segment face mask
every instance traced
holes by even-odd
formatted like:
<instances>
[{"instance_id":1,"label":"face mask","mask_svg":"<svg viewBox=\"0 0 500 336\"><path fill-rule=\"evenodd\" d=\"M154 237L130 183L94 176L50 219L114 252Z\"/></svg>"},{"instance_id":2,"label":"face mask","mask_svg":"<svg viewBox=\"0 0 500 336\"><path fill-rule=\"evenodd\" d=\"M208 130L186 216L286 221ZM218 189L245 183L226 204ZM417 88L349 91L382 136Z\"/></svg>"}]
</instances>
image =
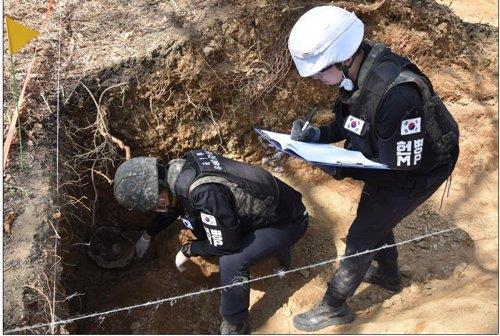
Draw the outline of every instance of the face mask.
<instances>
[{"instance_id":1,"label":"face mask","mask_svg":"<svg viewBox=\"0 0 500 336\"><path fill-rule=\"evenodd\" d=\"M163 208L158 208L158 206L155 210L155 212L161 213L165 213L170 212L174 209L173 208L169 206L167 206Z\"/></svg>"},{"instance_id":2,"label":"face mask","mask_svg":"<svg viewBox=\"0 0 500 336\"><path fill-rule=\"evenodd\" d=\"M167 196L167 198L166 199L162 199L162 201L158 200L157 203L155 210L156 212L160 212L163 213L172 211L172 207L171 206L170 201Z\"/></svg>"},{"instance_id":3,"label":"face mask","mask_svg":"<svg viewBox=\"0 0 500 336\"><path fill-rule=\"evenodd\" d=\"M353 81L346 77L344 73L342 73L342 78L343 78L339 85L340 88L344 88L347 91L352 91L354 87Z\"/></svg>"}]
</instances>

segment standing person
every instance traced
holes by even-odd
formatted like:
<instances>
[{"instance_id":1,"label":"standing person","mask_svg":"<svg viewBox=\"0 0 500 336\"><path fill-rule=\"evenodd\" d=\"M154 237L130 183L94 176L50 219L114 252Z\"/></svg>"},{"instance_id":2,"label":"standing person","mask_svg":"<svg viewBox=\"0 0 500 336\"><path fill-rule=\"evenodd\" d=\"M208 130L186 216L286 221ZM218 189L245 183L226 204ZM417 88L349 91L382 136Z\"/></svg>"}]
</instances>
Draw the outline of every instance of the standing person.
<instances>
[{"instance_id":1,"label":"standing person","mask_svg":"<svg viewBox=\"0 0 500 336\"><path fill-rule=\"evenodd\" d=\"M435 92L428 78L406 58L398 55L382 44L363 40L364 25L354 14L336 6L320 6L307 11L295 24L290 34L288 47L300 76L320 79L326 85L339 86L339 96L333 108L334 121L318 127L309 124L304 128L304 120L294 120L290 137L295 140L308 142L331 143L345 140L344 148L362 152L367 158L387 165L391 170L350 169L344 168L324 169L336 179L351 177L365 182L355 218L348 231L346 245L345 256L395 243L393 229L399 222L433 194L450 175L454 168L459 152L458 141L459 133L457 124ZM401 277L397 263L398 253L395 246L380 251L342 260L328 285L328 289L323 299L308 311L294 317L294 327L304 331L315 331L330 325L349 323L355 318L345 301L354 293L362 281L373 283L392 291L399 291L401 287ZM373 258L378 266L371 266Z\"/></svg>"},{"instance_id":2,"label":"standing person","mask_svg":"<svg viewBox=\"0 0 500 336\"><path fill-rule=\"evenodd\" d=\"M160 212L136 243L136 253L140 258L145 254L153 237L180 217L184 225L198 238L183 245L174 260L180 272L184 270L183 264L192 257L198 256L207 257L218 256L222 286L250 279L249 267L265 258L276 256L282 267L289 270L291 263L291 247L305 234L308 224L308 216L300 193L263 169L225 158L206 150L189 151L183 159L175 159L165 165L155 158L139 157L124 162L117 169L114 181L114 195L120 204L129 209L143 212L153 210ZM249 334L248 313L250 288L249 283L227 288L222 291L220 310L223 319L220 330L221 334Z\"/></svg>"}]
</instances>

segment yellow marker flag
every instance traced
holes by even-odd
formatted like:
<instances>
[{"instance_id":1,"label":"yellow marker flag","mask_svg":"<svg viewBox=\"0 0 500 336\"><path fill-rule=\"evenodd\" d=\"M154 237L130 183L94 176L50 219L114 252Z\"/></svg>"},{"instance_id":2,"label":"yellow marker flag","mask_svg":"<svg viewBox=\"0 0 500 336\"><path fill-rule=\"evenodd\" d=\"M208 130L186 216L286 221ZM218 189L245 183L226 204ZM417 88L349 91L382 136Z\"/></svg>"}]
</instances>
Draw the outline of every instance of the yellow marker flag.
<instances>
[{"instance_id":1,"label":"yellow marker flag","mask_svg":"<svg viewBox=\"0 0 500 336\"><path fill-rule=\"evenodd\" d=\"M22 48L34 38L38 36L40 32L27 27L16 21L6 16L7 36L8 34L9 49L11 54L15 54L19 52Z\"/></svg>"}]
</instances>

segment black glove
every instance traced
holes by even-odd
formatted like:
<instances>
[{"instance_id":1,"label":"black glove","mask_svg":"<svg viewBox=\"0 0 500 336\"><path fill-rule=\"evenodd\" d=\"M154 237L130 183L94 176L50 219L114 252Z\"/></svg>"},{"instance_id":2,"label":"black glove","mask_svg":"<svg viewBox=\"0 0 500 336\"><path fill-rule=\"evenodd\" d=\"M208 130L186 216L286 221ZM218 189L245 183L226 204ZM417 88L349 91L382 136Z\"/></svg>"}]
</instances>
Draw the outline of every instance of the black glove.
<instances>
[{"instance_id":1,"label":"black glove","mask_svg":"<svg viewBox=\"0 0 500 336\"><path fill-rule=\"evenodd\" d=\"M191 243L184 243L186 244L182 245L180 250L184 256L188 258L192 257L191 248Z\"/></svg>"},{"instance_id":2,"label":"black glove","mask_svg":"<svg viewBox=\"0 0 500 336\"><path fill-rule=\"evenodd\" d=\"M309 124L303 131L302 129L305 123L303 120L299 119L293 122L290 136L292 140L300 141L305 142L317 142L319 139L321 134L320 129Z\"/></svg>"},{"instance_id":3,"label":"black glove","mask_svg":"<svg viewBox=\"0 0 500 336\"><path fill-rule=\"evenodd\" d=\"M343 173L342 168L338 167L328 166L319 165L318 167L327 174L333 177L334 179L339 180L343 180L345 177Z\"/></svg>"}]
</instances>

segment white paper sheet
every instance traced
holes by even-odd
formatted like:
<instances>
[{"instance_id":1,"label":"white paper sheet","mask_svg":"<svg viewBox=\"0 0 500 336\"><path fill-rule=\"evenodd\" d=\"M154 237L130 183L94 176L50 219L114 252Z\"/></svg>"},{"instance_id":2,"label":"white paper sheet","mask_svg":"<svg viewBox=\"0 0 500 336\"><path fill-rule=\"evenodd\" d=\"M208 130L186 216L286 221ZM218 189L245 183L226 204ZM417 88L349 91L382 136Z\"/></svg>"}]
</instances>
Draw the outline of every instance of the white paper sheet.
<instances>
[{"instance_id":1,"label":"white paper sheet","mask_svg":"<svg viewBox=\"0 0 500 336\"><path fill-rule=\"evenodd\" d=\"M278 133L264 130L255 130L264 135L268 140L272 140L278 143L283 151L292 151L297 155L307 161L314 163L326 165L355 167L364 168L370 168L387 169L387 166L367 159L361 152L348 150L334 146L330 144L323 144L302 142L291 140L289 134Z\"/></svg>"}]
</instances>

